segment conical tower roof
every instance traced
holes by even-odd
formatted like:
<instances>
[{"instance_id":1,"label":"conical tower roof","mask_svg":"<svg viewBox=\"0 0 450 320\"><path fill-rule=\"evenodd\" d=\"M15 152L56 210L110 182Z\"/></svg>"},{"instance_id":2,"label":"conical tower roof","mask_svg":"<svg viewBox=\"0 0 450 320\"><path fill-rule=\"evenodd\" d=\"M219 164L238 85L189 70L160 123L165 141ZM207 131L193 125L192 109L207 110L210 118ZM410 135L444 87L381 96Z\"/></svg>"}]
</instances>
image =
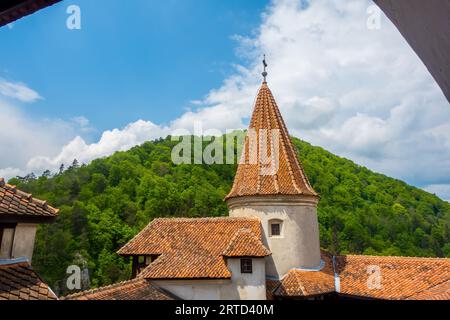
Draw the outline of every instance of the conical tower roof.
<instances>
[{"instance_id":1,"label":"conical tower roof","mask_svg":"<svg viewBox=\"0 0 450 320\"><path fill-rule=\"evenodd\" d=\"M302 166L296 155L295 149L290 139L289 134L274 98L265 80L259 90L256 101L248 132L244 142L243 152L237 170L232 188L226 199L245 196L301 195L306 196L318 196L310 184Z\"/></svg>"}]
</instances>

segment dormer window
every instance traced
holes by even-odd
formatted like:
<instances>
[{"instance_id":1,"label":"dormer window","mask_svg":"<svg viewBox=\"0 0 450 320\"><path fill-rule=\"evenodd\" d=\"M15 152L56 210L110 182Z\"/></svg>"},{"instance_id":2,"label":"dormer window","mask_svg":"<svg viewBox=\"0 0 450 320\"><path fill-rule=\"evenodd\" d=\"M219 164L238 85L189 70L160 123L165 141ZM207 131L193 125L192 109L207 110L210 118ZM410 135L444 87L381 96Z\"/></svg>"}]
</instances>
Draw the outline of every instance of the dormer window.
<instances>
[{"instance_id":1,"label":"dormer window","mask_svg":"<svg viewBox=\"0 0 450 320\"><path fill-rule=\"evenodd\" d=\"M149 265L157 259L159 255L135 255L134 257L133 255L132 266L132 278L134 278L139 274Z\"/></svg>"},{"instance_id":2,"label":"dormer window","mask_svg":"<svg viewBox=\"0 0 450 320\"><path fill-rule=\"evenodd\" d=\"M282 234L282 221L277 219L275 219L269 221L269 236L272 237L280 237Z\"/></svg>"},{"instance_id":3,"label":"dormer window","mask_svg":"<svg viewBox=\"0 0 450 320\"><path fill-rule=\"evenodd\" d=\"M252 273L252 259L250 258L242 258L241 261L241 273Z\"/></svg>"}]
</instances>

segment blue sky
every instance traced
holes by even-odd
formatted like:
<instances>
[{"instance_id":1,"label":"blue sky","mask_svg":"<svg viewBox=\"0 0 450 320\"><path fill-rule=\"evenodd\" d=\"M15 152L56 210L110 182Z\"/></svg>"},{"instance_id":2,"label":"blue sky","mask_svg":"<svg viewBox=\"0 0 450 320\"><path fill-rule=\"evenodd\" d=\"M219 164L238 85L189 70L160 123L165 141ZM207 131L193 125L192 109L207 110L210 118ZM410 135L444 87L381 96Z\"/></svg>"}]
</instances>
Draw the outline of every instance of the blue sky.
<instances>
[{"instance_id":1,"label":"blue sky","mask_svg":"<svg viewBox=\"0 0 450 320\"><path fill-rule=\"evenodd\" d=\"M159 123L165 123L180 115L184 109L191 106L189 101L200 99L212 88L217 87L232 70L232 64L239 60L235 53L236 42L232 36L250 34L260 23L262 12L268 1L241 1L237 0L217 1L203 0L163 1L133 0L124 5L122 1L92 0L78 1L65 1L14 23L12 28L0 28L0 40L9 50L0 50L0 77L13 81L24 82L44 97L27 110L32 116L69 118L82 115L88 119L99 134L104 130L114 127L121 127L132 121L143 118ZM81 8L82 30L70 30L66 28L66 7L72 3Z\"/></svg>"},{"instance_id":2,"label":"blue sky","mask_svg":"<svg viewBox=\"0 0 450 320\"><path fill-rule=\"evenodd\" d=\"M39 173L46 169L56 171L61 163L71 163L75 157L84 164L119 150L126 150L145 141L173 134L180 129L191 131L194 123L200 123L204 129L226 130L246 127L261 80L261 56L267 54L269 83L291 134L372 169L450 199L450 106L426 68L397 30L371 0L284 0L250 1L175 0L163 1L136 0L130 1L82 0L62 2L0 29L0 154L9 156L0 158L0 175L7 178L32 172ZM81 30L70 30L66 28L67 6L77 4L81 10Z\"/></svg>"}]
</instances>

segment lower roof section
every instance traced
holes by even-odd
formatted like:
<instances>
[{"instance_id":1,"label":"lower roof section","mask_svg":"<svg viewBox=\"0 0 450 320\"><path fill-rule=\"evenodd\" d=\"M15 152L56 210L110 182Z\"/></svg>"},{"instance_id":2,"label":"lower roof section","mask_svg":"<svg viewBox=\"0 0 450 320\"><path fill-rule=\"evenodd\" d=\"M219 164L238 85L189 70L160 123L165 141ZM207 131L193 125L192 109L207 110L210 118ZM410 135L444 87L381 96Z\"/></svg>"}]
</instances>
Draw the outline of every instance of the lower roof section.
<instances>
[{"instance_id":1,"label":"lower roof section","mask_svg":"<svg viewBox=\"0 0 450 320\"><path fill-rule=\"evenodd\" d=\"M309 271L298 269L291 269L275 286L273 280L269 280L272 290L268 295L277 298L306 298L333 293L343 296L367 299L410 300L450 300L450 259L440 258L399 257L379 256L349 255L334 256L324 252L321 257L324 262L324 267L317 271Z\"/></svg>"},{"instance_id":2,"label":"lower roof section","mask_svg":"<svg viewBox=\"0 0 450 320\"><path fill-rule=\"evenodd\" d=\"M137 278L132 280L122 282L112 285L73 294L62 298L62 300L174 300L178 298L172 294L156 286L146 279L141 278Z\"/></svg>"},{"instance_id":3,"label":"lower roof section","mask_svg":"<svg viewBox=\"0 0 450 320\"><path fill-rule=\"evenodd\" d=\"M119 255L130 256L158 256L138 276L143 278L151 279L231 279L231 273L227 266L226 258L236 258L241 256L261 258L271 254L262 242L262 228L259 218L227 217L218 217L216 218L159 218L152 221L138 234L118 251Z\"/></svg>"},{"instance_id":4,"label":"lower roof section","mask_svg":"<svg viewBox=\"0 0 450 320\"><path fill-rule=\"evenodd\" d=\"M56 300L57 297L46 283L34 271L27 260L23 258L19 259L0 260L0 300Z\"/></svg>"}]
</instances>

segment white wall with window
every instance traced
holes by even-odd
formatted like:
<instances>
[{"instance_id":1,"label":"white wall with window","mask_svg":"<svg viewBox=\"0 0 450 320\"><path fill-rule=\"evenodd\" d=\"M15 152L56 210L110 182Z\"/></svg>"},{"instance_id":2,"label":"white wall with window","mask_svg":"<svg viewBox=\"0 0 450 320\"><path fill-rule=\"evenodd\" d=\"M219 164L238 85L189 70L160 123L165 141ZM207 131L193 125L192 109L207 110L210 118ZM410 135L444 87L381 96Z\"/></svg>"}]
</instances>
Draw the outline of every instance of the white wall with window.
<instances>
[{"instance_id":1,"label":"white wall with window","mask_svg":"<svg viewBox=\"0 0 450 320\"><path fill-rule=\"evenodd\" d=\"M182 299L189 300L205 299L206 300L266 300L266 279L265 258L243 257L232 258L227 258L227 265L231 273L231 279L217 280L158 280L154 281L155 284L169 291Z\"/></svg>"},{"instance_id":2,"label":"white wall with window","mask_svg":"<svg viewBox=\"0 0 450 320\"><path fill-rule=\"evenodd\" d=\"M282 237L283 221L280 219L272 219L268 221L269 224L268 229L269 233L269 237Z\"/></svg>"}]
</instances>

